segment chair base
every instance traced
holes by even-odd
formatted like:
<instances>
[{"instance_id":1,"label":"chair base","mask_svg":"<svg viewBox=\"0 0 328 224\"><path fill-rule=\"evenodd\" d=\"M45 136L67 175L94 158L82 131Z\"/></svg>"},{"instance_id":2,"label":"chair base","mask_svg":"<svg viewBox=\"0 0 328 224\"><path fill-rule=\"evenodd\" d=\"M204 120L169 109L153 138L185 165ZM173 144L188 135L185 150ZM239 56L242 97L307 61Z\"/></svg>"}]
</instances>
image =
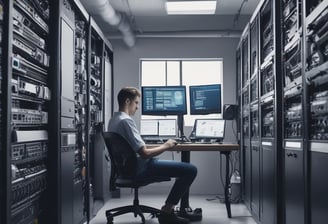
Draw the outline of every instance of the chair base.
<instances>
[{"instance_id":1,"label":"chair base","mask_svg":"<svg viewBox=\"0 0 328 224\"><path fill-rule=\"evenodd\" d=\"M142 205L131 205L127 206L124 206L116 208L111 209L106 211L107 224L113 224L114 217L117 216L129 213L133 213L135 217L140 216L142 220L142 223L145 224L145 220L144 213L150 213L153 217L157 217L159 215L160 211L159 209L148 206Z\"/></svg>"}]
</instances>

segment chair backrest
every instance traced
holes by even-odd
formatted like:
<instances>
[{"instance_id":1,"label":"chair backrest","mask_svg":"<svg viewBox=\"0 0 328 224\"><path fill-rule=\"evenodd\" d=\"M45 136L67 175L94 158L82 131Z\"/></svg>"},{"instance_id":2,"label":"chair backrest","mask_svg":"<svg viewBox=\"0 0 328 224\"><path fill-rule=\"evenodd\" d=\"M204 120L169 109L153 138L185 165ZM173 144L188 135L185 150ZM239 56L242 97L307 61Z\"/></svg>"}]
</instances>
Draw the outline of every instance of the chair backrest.
<instances>
[{"instance_id":1,"label":"chair backrest","mask_svg":"<svg viewBox=\"0 0 328 224\"><path fill-rule=\"evenodd\" d=\"M135 152L131 147L127 141L120 135L116 133L110 132L103 132L103 137L110 157L111 163L111 182L115 181L117 178L126 179L132 179L135 177L137 169L137 156Z\"/></svg>"}]
</instances>

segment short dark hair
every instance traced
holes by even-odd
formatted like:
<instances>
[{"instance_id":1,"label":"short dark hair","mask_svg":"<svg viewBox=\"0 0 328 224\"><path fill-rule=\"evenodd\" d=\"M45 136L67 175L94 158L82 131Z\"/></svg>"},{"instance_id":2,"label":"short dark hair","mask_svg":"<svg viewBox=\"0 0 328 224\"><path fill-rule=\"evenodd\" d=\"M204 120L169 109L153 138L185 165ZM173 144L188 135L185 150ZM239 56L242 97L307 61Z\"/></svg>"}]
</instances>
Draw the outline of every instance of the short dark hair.
<instances>
[{"instance_id":1,"label":"short dark hair","mask_svg":"<svg viewBox=\"0 0 328 224\"><path fill-rule=\"evenodd\" d=\"M140 91L137 88L133 87L123 87L119 92L117 96L118 104L119 104L119 108L121 108L123 107L126 100L127 99L133 100L137 97L140 97L141 95Z\"/></svg>"}]
</instances>

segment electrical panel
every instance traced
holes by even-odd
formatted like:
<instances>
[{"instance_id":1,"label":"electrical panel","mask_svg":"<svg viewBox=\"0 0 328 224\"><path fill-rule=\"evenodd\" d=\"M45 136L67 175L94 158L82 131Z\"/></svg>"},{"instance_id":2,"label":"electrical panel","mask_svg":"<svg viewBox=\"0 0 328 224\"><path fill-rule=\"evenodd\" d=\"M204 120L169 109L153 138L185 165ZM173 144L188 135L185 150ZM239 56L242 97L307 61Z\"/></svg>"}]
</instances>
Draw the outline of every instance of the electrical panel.
<instances>
[{"instance_id":1,"label":"electrical panel","mask_svg":"<svg viewBox=\"0 0 328 224\"><path fill-rule=\"evenodd\" d=\"M41 203L44 199L45 191L47 188L47 166L48 138L48 107L47 103L51 98L51 91L48 86L48 74L50 59L48 48L49 22L49 2L46 0L18 0L13 1L12 22L13 26L12 33L12 47L11 102L11 125L12 129L11 158L11 223L28 223L37 222L38 217L48 205Z\"/></svg>"}]
</instances>

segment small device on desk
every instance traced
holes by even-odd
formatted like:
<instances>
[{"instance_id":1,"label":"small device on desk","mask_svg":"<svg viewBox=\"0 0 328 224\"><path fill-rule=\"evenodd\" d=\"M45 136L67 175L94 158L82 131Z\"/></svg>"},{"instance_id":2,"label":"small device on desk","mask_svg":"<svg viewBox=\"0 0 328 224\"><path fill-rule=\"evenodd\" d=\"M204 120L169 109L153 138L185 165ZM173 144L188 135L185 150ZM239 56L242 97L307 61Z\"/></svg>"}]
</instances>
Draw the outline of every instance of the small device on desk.
<instances>
[{"instance_id":1,"label":"small device on desk","mask_svg":"<svg viewBox=\"0 0 328 224\"><path fill-rule=\"evenodd\" d=\"M196 119L194 125L193 130L190 136L190 140L195 143L203 143L201 144L210 143L222 143L223 139L224 139L225 129L225 120L221 119Z\"/></svg>"}]
</instances>

